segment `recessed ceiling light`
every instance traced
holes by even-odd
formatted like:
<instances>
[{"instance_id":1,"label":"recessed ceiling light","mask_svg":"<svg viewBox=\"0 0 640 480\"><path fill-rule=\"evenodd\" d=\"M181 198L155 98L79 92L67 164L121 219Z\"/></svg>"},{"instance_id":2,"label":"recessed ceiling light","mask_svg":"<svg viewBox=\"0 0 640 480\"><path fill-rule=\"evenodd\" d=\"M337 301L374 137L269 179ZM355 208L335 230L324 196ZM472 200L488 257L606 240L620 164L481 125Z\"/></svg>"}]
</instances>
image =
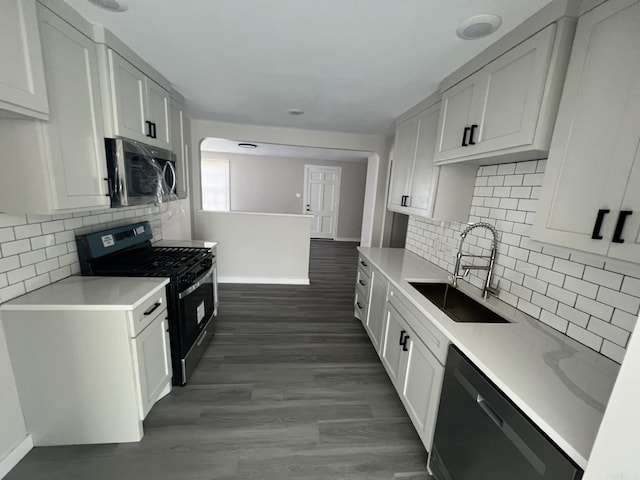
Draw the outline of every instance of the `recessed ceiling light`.
<instances>
[{"instance_id":1,"label":"recessed ceiling light","mask_svg":"<svg viewBox=\"0 0 640 480\"><path fill-rule=\"evenodd\" d=\"M477 15L469 18L464 21L457 27L456 32L457 36L463 39L472 40L485 37L496 31L502 25L502 19L500 16L491 14L484 14L482 15Z\"/></svg>"},{"instance_id":2,"label":"recessed ceiling light","mask_svg":"<svg viewBox=\"0 0 640 480\"><path fill-rule=\"evenodd\" d=\"M257 148L257 145L252 143L239 143L238 146L242 148L253 149Z\"/></svg>"},{"instance_id":3,"label":"recessed ceiling light","mask_svg":"<svg viewBox=\"0 0 640 480\"><path fill-rule=\"evenodd\" d=\"M287 112L288 113L292 115L302 115L304 114L304 110L297 108L290 108L292 109L288 109Z\"/></svg>"},{"instance_id":4,"label":"recessed ceiling light","mask_svg":"<svg viewBox=\"0 0 640 480\"><path fill-rule=\"evenodd\" d=\"M128 9L127 5L121 0L88 0L97 6L110 11L115 12L122 12Z\"/></svg>"}]
</instances>

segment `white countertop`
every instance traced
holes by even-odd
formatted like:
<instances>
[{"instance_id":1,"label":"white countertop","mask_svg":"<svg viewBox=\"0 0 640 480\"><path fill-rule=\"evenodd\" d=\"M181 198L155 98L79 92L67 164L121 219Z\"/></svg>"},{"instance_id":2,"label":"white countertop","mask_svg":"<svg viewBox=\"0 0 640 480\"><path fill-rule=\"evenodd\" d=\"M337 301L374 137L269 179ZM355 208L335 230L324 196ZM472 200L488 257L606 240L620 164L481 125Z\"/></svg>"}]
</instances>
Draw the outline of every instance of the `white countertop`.
<instances>
[{"instance_id":1,"label":"white countertop","mask_svg":"<svg viewBox=\"0 0 640 480\"><path fill-rule=\"evenodd\" d=\"M153 246L164 247L178 247L201 248L213 248L217 246L218 242L203 241L193 240L161 240L153 244Z\"/></svg>"},{"instance_id":2,"label":"white countertop","mask_svg":"<svg viewBox=\"0 0 640 480\"><path fill-rule=\"evenodd\" d=\"M133 310L170 282L168 278L130 277L71 276L0 305L0 310L10 311L23 310Z\"/></svg>"},{"instance_id":3,"label":"white countertop","mask_svg":"<svg viewBox=\"0 0 640 480\"><path fill-rule=\"evenodd\" d=\"M619 368L618 364L495 298L490 298L485 304L514 322L507 324L474 324L454 322L411 286L407 281L446 282L448 272L404 249L370 248L359 247L360 253L388 277L391 283L397 288L542 430L570 457L581 467L585 468ZM482 302L477 288L467 286L466 282L461 282L461 290L474 295Z\"/></svg>"}]
</instances>

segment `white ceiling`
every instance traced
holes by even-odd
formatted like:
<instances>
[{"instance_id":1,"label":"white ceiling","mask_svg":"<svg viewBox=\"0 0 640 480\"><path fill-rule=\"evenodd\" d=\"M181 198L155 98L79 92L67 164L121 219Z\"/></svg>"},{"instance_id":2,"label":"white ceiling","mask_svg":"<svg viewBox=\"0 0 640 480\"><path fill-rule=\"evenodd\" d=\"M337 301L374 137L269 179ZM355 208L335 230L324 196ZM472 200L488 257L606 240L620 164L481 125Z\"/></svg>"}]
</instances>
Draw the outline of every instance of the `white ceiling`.
<instances>
[{"instance_id":1,"label":"white ceiling","mask_svg":"<svg viewBox=\"0 0 640 480\"><path fill-rule=\"evenodd\" d=\"M206 138L201 143L201 150L210 152L239 154L279 158L282 157L309 160L348 161L367 162L370 152L336 149L307 147L251 142L247 142L258 146L254 149L250 149L239 147L239 141L215 138Z\"/></svg>"},{"instance_id":2,"label":"white ceiling","mask_svg":"<svg viewBox=\"0 0 640 480\"><path fill-rule=\"evenodd\" d=\"M124 0L129 8L125 12L115 13L100 9L86 0L65 0L85 17L108 28L169 80L187 99L190 111L197 118L237 123L314 129L355 133L386 134L391 132L393 119L436 90L441 79L452 72L551 0L179 0ZM497 32L482 40L466 41L456 37L455 28L468 16L492 12L503 17L503 25ZM306 114L294 117L285 112L290 108L302 108Z\"/></svg>"}]
</instances>

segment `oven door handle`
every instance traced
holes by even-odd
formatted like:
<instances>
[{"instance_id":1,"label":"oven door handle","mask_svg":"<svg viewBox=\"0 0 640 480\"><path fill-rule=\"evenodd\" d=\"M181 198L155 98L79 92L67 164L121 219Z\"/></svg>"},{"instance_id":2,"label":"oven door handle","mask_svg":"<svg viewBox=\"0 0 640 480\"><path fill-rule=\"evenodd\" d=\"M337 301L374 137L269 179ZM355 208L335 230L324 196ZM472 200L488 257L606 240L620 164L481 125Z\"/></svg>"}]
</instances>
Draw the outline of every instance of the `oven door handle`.
<instances>
[{"instance_id":1,"label":"oven door handle","mask_svg":"<svg viewBox=\"0 0 640 480\"><path fill-rule=\"evenodd\" d=\"M214 269L213 265L207 272L202 275L189 287L185 290L179 293L178 296L179 300L181 300L185 297L189 295L194 291L200 287L206 278L213 275Z\"/></svg>"}]
</instances>

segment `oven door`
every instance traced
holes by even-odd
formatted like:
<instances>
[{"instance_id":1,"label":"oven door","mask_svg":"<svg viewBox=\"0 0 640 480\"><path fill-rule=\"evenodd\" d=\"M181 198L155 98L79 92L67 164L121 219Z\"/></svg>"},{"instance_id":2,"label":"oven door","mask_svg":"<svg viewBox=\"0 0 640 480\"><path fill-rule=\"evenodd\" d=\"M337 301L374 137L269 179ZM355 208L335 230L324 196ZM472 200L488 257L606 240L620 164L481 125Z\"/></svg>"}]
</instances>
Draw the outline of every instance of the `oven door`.
<instances>
[{"instance_id":1,"label":"oven door","mask_svg":"<svg viewBox=\"0 0 640 480\"><path fill-rule=\"evenodd\" d=\"M190 286L178 294L178 304L182 335L180 339L181 349L184 354L188 353L196 342L201 333L214 315L215 304L214 269L213 267L201 276Z\"/></svg>"}]
</instances>

